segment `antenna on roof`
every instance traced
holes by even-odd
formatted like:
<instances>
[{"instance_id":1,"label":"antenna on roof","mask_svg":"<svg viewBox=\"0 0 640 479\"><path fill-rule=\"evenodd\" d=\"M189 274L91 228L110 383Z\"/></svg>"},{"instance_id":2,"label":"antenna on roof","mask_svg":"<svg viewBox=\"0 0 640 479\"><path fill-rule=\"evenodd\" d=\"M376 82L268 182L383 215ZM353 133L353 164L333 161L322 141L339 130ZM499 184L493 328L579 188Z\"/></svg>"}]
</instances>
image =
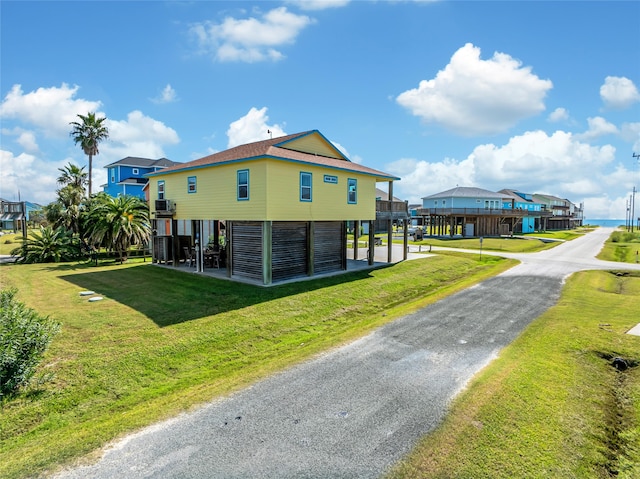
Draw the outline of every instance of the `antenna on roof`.
<instances>
[{"instance_id":1,"label":"antenna on roof","mask_svg":"<svg viewBox=\"0 0 640 479\"><path fill-rule=\"evenodd\" d=\"M272 138L272 136L273 132L269 129L268 128L267 132L270 136L271 140Z\"/></svg>"}]
</instances>

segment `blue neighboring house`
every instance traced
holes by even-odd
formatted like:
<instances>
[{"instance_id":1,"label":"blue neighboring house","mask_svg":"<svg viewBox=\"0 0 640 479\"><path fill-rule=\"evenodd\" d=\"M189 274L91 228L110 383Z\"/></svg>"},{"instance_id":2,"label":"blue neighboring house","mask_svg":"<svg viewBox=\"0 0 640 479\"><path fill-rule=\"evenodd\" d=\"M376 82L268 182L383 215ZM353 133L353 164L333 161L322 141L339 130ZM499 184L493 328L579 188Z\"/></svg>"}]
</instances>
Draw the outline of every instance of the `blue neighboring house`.
<instances>
[{"instance_id":1,"label":"blue neighboring house","mask_svg":"<svg viewBox=\"0 0 640 479\"><path fill-rule=\"evenodd\" d=\"M422 208L417 211L418 216L429 217L430 232L432 236L454 235L471 236L497 236L511 233L511 225L514 221L513 216L521 216L520 212L504 211L503 205L507 195L475 187L457 187L422 198L423 202Z\"/></svg>"},{"instance_id":2,"label":"blue neighboring house","mask_svg":"<svg viewBox=\"0 0 640 479\"><path fill-rule=\"evenodd\" d=\"M542 204L534 200L533 194L525 193L516 190L508 189L503 189L498 192L510 196L503 201L503 209L526 210L530 215L521 217L513 226L513 233L533 233L536 229L536 224L540 222L541 214L537 214L531 212L541 212L542 208Z\"/></svg>"},{"instance_id":3,"label":"blue neighboring house","mask_svg":"<svg viewBox=\"0 0 640 479\"><path fill-rule=\"evenodd\" d=\"M141 158L137 157L127 157L118 161L104 166L108 171L108 184L102 185L103 191L113 197L128 195L135 196L145 199L145 195L143 189L148 180L144 175L151 173L180 164L166 158L154 159Z\"/></svg>"}]
</instances>

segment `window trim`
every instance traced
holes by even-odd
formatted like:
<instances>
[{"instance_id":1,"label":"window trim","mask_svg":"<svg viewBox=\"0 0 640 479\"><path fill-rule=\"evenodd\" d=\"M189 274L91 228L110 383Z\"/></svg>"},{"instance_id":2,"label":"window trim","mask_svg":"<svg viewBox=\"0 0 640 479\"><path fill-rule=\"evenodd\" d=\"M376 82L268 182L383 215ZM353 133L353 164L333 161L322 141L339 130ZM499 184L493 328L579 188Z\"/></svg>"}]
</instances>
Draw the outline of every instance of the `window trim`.
<instances>
[{"instance_id":1,"label":"window trim","mask_svg":"<svg viewBox=\"0 0 640 479\"><path fill-rule=\"evenodd\" d=\"M135 175L139 175L139 169L137 168L132 168L132 174Z\"/></svg>"},{"instance_id":2,"label":"window trim","mask_svg":"<svg viewBox=\"0 0 640 479\"><path fill-rule=\"evenodd\" d=\"M250 186L250 178L249 169L243 169L241 170L237 170L237 201L248 201L250 198L249 190ZM240 178L240 174L246 174L246 183L241 183ZM241 187L246 187L246 195L241 196L240 191Z\"/></svg>"},{"instance_id":3,"label":"window trim","mask_svg":"<svg viewBox=\"0 0 640 479\"><path fill-rule=\"evenodd\" d=\"M308 172L303 172L301 171L299 176L300 180L300 184L299 199L301 202L313 202L313 178L312 173ZM309 178L309 186L303 185L303 178ZM308 198L305 198L303 192L308 190Z\"/></svg>"},{"instance_id":4,"label":"window trim","mask_svg":"<svg viewBox=\"0 0 640 479\"><path fill-rule=\"evenodd\" d=\"M357 194L358 187L357 186L357 179L355 178L348 178L347 181L347 203L350 204L357 204L358 195ZM351 196L351 187L353 181L354 190L353 192L354 198L352 201Z\"/></svg>"},{"instance_id":5,"label":"window trim","mask_svg":"<svg viewBox=\"0 0 640 479\"><path fill-rule=\"evenodd\" d=\"M192 194L197 192L197 177L195 176L189 176L187 179L187 190L188 194Z\"/></svg>"},{"instance_id":6,"label":"window trim","mask_svg":"<svg viewBox=\"0 0 640 479\"><path fill-rule=\"evenodd\" d=\"M158 191L157 189L158 196L158 199L161 200L165 199L165 181L163 180L159 180L157 184Z\"/></svg>"}]
</instances>

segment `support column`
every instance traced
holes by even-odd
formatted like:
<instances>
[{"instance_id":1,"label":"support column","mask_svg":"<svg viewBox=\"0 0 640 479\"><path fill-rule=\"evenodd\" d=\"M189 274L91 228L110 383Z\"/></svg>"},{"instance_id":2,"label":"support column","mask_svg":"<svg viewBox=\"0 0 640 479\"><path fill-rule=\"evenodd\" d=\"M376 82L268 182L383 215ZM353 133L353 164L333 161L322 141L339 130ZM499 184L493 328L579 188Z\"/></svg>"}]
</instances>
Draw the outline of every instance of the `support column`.
<instances>
[{"instance_id":1,"label":"support column","mask_svg":"<svg viewBox=\"0 0 640 479\"><path fill-rule=\"evenodd\" d=\"M405 219L401 220L403 221L403 229L404 233L403 238L403 260L407 260L408 254L407 256L408 248L408 230L407 232L410 222L410 220L405 218Z\"/></svg>"},{"instance_id":2,"label":"support column","mask_svg":"<svg viewBox=\"0 0 640 479\"><path fill-rule=\"evenodd\" d=\"M354 233L353 247L354 251L353 252L353 258L354 260L358 260L358 246L359 238L360 222L361 221L358 220L354 221L354 226L353 235Z\"/></svg>"},{"instance_id":3,"label":"support column","mask_svg":"<svg viewBox=\"0 0 640 479\"><path fill-rule=\"evenodd\" d=\"M262 231L263 260L263 284L268 285L272 283L272 221L264 221Z\"/></svg>"},{"instance_id":4,"label":"support column","mask_svg":"<svg viewBox=\"0 0 640 479\"><path fill-rule=\"evenodd\" d=\"M368 246L368 264L373 266L374 260L375 246L374 241L375 243L375 238L374 227L375 221L369 220L368 225L369 223Z\"/></svg>"},{"instance_id":5,"label":"support column","mask_svg":"<svg viewBox=\"0 0 640 479\"><path fill-rule=\"evenodd\" d=\"M172 265L175 267L179 266L180 255L179 246L179 241L177 233L177 221L172 219L170 223L171 225L171 241L172 261Z\"/></svg>"},{"instance_id":6,"label":"support column","mask_svg":"<svg viewBox=\"0 0 640 479\"><path fill-rule=\"evenodd\" d=\"M388 259L387 262L390 263L393 261L392 255L393 245L393 232L392 221L390 218L387 222L387 230L388 228L387 241L388 245L387 246Z\"/></svg>"},{"instance_id":7,"label":"support column","mask_svg":"<svg viewBox=\"0 0 640 479\"><path fill-rule=\"evenodd\" d=\"M315 221L309 221L307 229L307 249L308 253L307 262L307 272L308 276L313 276L314 272L314 266L315 244L314 240L315 236Z\"/></svg>"}]
</instances>

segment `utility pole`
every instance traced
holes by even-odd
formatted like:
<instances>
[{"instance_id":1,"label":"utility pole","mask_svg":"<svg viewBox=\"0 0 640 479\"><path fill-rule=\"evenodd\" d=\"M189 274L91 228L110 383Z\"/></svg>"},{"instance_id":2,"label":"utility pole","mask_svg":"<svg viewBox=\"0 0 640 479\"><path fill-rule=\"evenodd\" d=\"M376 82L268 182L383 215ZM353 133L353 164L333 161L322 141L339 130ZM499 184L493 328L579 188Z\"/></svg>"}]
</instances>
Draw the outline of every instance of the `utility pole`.
<instances>
[{"instance_id":1,"label":"utility pole","mask_svg":"<svg viewBox=\"0 0 640 479\"><path fill-rule=\"evenodd\" d=\"M635 196L636 188L634 185L633 189L631 209L631 232L635 231L634 230L633 224L635 217ZM636 154L635 151L632 155L633 158L637 158L638 159L639 171L640 173L640 154ZM638 228L640 228L640 224L637 224Z\"/></svg>"},{"instance_id":2,"label":"utility pole","mask_svg":"<svg viewBox=\"0 0 640 479\"><path fill-rule=\"evenodd\" d=\"M631 231L633 234L634 230L634 223L635 213L634 209L635 205L635 198L636 188L637 187L633 186L632 198L631 205L631 217L630 215L631 221Z\"/></svg>"},{"instance_id":3,"label":"utility pole","mask_svg":"<svg viewBox=\"0 0 640 479\"><path fill-rule=\"evenodd\" d=\"M630 211L629 200L624 200L626 201L625 206L625 230L628 231L630 230L629 220L630 216Z\"/></svg>"}]
</instances>

